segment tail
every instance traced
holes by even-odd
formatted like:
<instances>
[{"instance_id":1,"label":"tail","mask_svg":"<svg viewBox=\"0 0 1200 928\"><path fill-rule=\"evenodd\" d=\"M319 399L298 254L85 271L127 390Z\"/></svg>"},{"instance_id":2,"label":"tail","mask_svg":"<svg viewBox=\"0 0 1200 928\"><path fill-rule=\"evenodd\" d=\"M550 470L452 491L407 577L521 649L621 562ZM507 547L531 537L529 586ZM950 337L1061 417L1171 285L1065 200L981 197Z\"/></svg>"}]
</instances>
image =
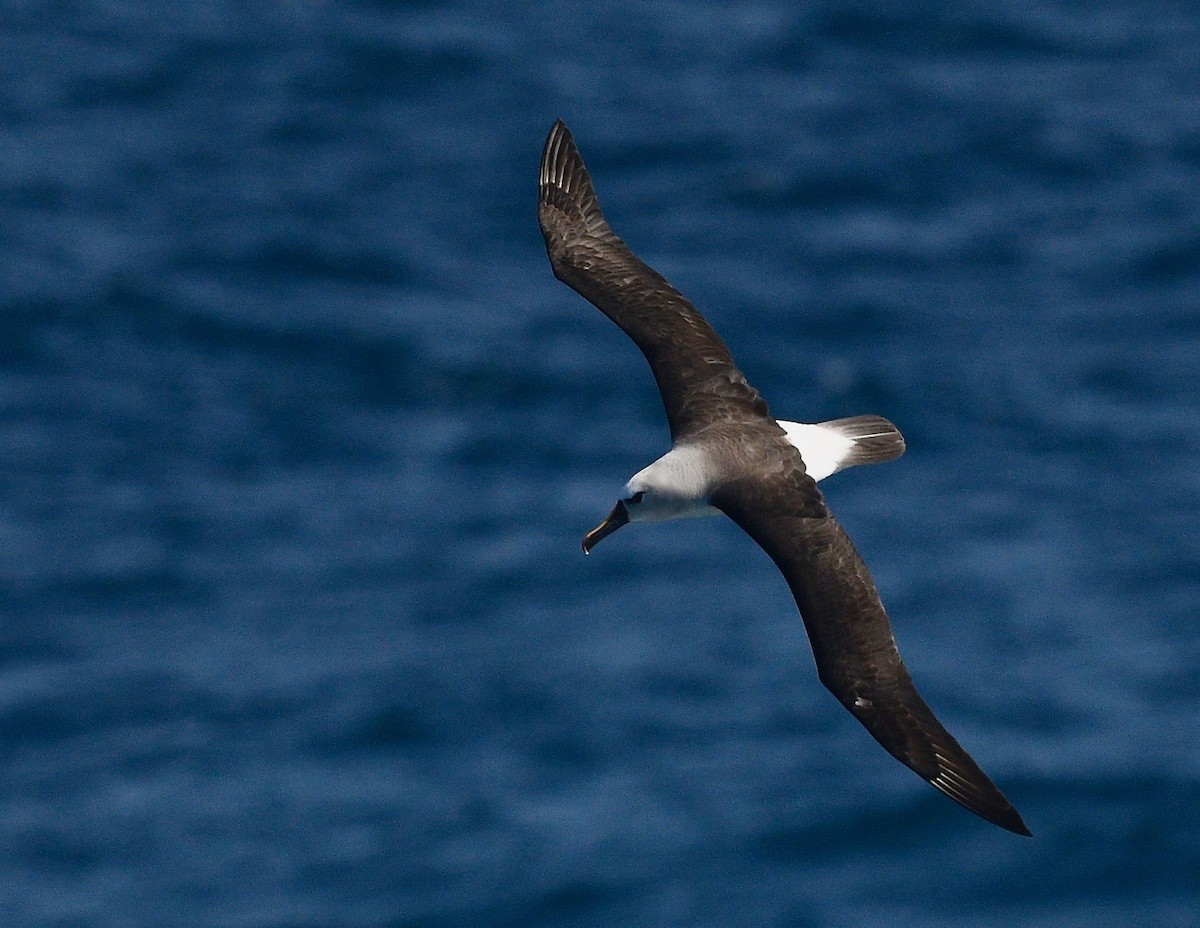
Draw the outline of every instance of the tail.
<instances>
[{"instance_id":1,"label":"tail","mask_svg":"<svg viewBox=\"0 0 1200 928\"><path fill-rule=\"evenodd\" d=\"M891 422L877 415L863 415L813 424L801 423L779 420L779 425L786 431L788 440L801 454L808 474L817 482L847 467L893 460L903 454L906 446L902 434Z\"/></svg>"}]
</instances>

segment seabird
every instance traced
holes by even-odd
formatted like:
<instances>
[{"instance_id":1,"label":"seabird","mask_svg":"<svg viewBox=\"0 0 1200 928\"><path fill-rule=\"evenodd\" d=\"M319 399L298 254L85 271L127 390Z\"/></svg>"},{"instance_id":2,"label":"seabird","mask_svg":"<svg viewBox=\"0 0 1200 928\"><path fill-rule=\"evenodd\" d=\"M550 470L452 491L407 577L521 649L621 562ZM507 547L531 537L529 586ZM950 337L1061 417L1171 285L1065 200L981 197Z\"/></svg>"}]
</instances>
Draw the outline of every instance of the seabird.
<instances>
[{"instance_id":1,"label":"seabird","mask_svg":"<svg viewBox=\"0 0 1200 928\"><path fill-rule=\"evenodd\" d=\"M609 516L582 539L584 553L627 523L724 513L742 528L773 560L793 594L809 637L820 681L890 754L957 803L988 821L1020 835L1031 836L1020 815L921 699L899 654L890 623L866 564L825 504L816 482L845 467L894 459L906 448L898 429L880 416L857 416L813 425L773 419L764 400L736 367L724 342L692 304L616 237L601 211L593 185L570 132L560 119L550 130L540 164L539 220L554 276L594 304L632 339L648 361L664 403L672 443L669 452L633 476Z\"/></svg>"}]
</instances>

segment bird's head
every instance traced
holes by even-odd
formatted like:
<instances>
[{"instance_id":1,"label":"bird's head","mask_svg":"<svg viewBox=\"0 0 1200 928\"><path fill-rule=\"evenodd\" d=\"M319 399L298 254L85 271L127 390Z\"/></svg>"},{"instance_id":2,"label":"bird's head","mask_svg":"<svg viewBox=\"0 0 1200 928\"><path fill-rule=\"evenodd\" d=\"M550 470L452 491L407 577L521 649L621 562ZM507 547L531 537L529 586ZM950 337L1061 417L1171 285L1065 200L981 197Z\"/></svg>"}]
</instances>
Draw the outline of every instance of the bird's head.
<instances>
[{"instance_id":1,"label":"bird's head","mask_svg":"<svg viewBox=\"0 0 1200 928\"><path fill-rule=\"evenodd\" d=\"M582 543L582 549L585 554L590 554L591 549L603 539L631 521L639 521L643 511L643 503L646 496L646 490L637 490L625 498L619 499L611 512L603 521L584 536Z\"/></svg>"},{"instance_id":2,"label":"bird's head","mask_svg":"<svg viewBox=\"0 0 1200 928\"><path fill-rule=\"evenodd\" d=\"M686 517L716 515L718 511L710 505L708 497L710 472L704 452L688 446L676 446L667 454L633 476L626 485L624 493L606 519L584 536L582 547L586 554L601 540L629 522L654 522Z\"/></svg>"}]
</instances>

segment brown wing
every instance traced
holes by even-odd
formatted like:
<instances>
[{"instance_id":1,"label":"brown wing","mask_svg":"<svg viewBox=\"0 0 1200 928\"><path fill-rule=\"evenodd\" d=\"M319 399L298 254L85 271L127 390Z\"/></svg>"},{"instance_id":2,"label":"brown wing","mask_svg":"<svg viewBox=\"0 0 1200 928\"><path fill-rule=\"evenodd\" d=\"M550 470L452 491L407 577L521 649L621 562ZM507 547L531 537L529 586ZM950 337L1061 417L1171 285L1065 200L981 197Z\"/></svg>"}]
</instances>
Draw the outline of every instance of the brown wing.
<instances>
[{"instance_id":1,"label":"brown wing","mask_svg":"<svg viewBox=\"0 0 1200 928\"><path fill-rule=\"evenodd\" d=\"M820 680L886 750L941 792L986 820L1018 834L1031 835L1019 814L939 721L919 695L899 653L888 618L867 567L844 530L835 522L814 482L804 474L802 466L781 465L768 480L733 481L720 489L712 501L768 553L787 581L797 603L811 643Z\"/></svg>"},{"instance_id":2,"label":"brown wing","mask_svg":"<svg viewBox=\"0 0 1200 928\"><path fill-rule=\"evenodd\" d=\"M632 339L649 362L665 406L673 440L693 432L698 425L716 417L760 419L768 414L766 404L738 371L726 346L702 315L659 274L636 257L611 230L600 209L593 186L568 128L557 120L547 138L540 167L539 220L554 275L594 304Z\"/></svg>"}]
</instances>

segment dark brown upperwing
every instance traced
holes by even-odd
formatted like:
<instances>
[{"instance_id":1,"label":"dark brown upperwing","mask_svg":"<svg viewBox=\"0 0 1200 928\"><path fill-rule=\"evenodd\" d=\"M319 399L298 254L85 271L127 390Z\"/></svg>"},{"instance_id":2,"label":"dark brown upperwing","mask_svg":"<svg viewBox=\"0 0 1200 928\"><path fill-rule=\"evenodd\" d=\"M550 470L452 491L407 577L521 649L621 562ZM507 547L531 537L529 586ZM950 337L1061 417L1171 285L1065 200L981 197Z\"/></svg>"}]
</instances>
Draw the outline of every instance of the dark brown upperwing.
<instances>
[{"instance_id":1,"label":"dark brown upperwing","mask_svg":"<svg viewBox=\"0 0 1200 928\"><path fill-rule=\"evenodd\" d=\"M726 346L702 315L658 273L636 257L611 230L600 209L591 180L567 127L557 120L549 133L540 164L539 221L554 275L594 304L632 339L648 360L664 403L673 440L690 433L718 413L727 416L736 411L758 419L768 414L766 404L738 371Z\"/></svg>"},{"instance_id":2,"label":"dark brown upperwing","mask_svg":"<svg viewBox=\"0 0 1200 928\"><path fill-rule=\"evenodd\" d=\"M898 651L890 623L868 569L846 533L828 511L814 482L799 467L782 468L767 480L749 479L724 485L712 501L766 551L786 579L799 608L813 650L819 677L824 685L888 752L946 795L988 821L1021 835L1030 835L1019 814L935 716L917 692Z\"/></svg>"}]
</instances>

